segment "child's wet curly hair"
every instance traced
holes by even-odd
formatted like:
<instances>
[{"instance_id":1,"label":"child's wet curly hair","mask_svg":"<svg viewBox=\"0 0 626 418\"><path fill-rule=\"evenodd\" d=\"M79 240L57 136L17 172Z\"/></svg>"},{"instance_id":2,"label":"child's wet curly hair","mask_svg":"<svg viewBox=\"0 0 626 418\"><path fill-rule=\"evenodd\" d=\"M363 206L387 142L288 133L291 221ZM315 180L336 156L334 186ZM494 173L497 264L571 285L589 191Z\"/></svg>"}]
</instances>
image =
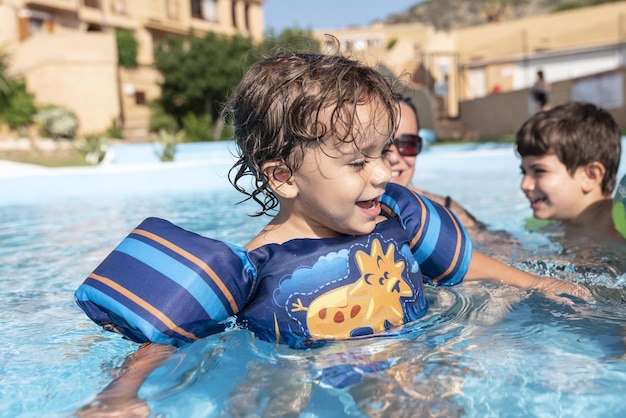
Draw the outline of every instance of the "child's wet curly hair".
<instances>
[{"instance_id":1,"label":"child's wet curly hair","mask_svg":"<svg viewBox=\"0 0 626 418\"><path fill-rule=\"evenodd\" d=\"M238 160L228 173L230 181L236 189L260 204L262 208L255 215L267 214L280 204L273 192L263 171L264 163L275 161L282 163L293 173L299 169L306 149L328 139L351 142L358 138L361 126L356 117L357 106L372 104L377 114L386 114L388 123L376 128L391 140L397 124L397 105L395 101L391 82L373 68L338 54L307 53L288 51L280 51L269 57L261 60L251 66L232 95L225 109L232 119L234 140L238 147ZM253 176L252 191L248 191L240 182L247 176Z\"/></svg>"}]
</instances>

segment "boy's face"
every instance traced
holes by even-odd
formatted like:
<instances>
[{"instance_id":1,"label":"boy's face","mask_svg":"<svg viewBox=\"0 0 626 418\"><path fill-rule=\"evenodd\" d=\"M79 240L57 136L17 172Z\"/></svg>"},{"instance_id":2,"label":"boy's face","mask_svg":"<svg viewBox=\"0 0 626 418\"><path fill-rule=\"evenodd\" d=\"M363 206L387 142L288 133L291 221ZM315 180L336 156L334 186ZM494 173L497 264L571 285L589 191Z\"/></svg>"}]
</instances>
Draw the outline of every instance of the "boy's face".
<instances>
[{"instance_id":1,"label":"boy's face","mask_svg":"<svg viewBox=\"0 0 626 418\"><path fill-rule=\"evenodd\" d=\"M342 234L359 235L371 233L374 229L381 210L379 200L391 175L390 167L385 157L389 135L386 131L387 122L386 115L376 114L375 109L371 104L358 106L354 132L360 132L355 142L346 143L330 138L318 147L307 148L302 165L293 176L298 192L293 202L291 214L292 219L297 219L296 223L305 228L301 233L305 236L330 237Z\"/></svg>"},{"instance_id":2,"label":"boy's face","mask_svg":"<svg viewBox=\"0 0 626 418\"><path fill-rule=\"evenodd\" d=\"M521 189L529 200L534 217L541 219L546 219L567 221L576 218L589 204L582 186L585 174L583 168L578 168L571 176L565 166L553 152L542 156L527 156L522 158L521 169L523 177L521 183Z\"/></svg>"}]
</instances>

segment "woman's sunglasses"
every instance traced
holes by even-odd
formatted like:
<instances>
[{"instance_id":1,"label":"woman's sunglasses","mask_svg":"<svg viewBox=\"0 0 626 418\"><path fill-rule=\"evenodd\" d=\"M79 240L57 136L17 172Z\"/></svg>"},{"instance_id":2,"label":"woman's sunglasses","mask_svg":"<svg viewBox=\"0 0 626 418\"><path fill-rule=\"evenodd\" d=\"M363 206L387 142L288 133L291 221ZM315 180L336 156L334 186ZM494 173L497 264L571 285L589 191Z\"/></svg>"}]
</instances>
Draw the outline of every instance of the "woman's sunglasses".
<instances>
[{"instance_id":1,"label":"woman's sunglasses","mask_svg":"<svg viewBox=\"0 0 626 418\"><path fill-rule=\"evenodd\" d=\"M402 135L394 139L394 144L397 148L400 155L405 156L417 156L421 152L423 144L422 138L418 135L412 134L402 134Z\"/></svg>"}]
</instances>

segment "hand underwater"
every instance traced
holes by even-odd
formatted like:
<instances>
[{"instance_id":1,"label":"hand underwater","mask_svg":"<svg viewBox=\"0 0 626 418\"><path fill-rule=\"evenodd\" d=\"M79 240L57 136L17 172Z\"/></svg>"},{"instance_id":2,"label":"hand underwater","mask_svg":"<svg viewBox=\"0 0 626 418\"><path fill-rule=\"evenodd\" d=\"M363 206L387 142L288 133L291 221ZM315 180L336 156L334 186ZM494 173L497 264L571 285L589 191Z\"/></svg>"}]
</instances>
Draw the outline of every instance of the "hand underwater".
<instances>
[{"instance_id":1,"label":"hand underwater","mask_svg":"<svg viewBox=\"0 0 626 418\"><path fill-rule=\"evenodd\" d=\"M570 295L584 300L589 303L594 303L595 301L589 289L577 283L546 277L538 277L530 287L543 293L547 297L557 302L567 304L572 306L575 302L569 298L561 295Z\"/></svg>"},{"instance_id":2,"label":"hand underwater","mask_svg":"<svg viewBox=\"0 0 626 418\"><path fill-rule=\"evenodd\" d=\"M126 397L119 398L109 397L106 402L96 400L81 408L74 416L80 418L84 417L95 418L146 418L150 416L150 410L148 406L144 401L137 398L130 399Z\"/></svg>"}]
</instances>

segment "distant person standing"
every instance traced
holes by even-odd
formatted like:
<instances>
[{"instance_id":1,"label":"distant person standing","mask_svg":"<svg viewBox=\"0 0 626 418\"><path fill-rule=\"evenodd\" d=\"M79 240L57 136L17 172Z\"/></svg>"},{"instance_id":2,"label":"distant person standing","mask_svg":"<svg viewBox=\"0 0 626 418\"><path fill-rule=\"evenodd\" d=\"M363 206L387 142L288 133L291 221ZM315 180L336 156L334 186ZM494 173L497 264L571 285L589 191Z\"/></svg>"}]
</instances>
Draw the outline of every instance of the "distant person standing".
<instances>
[{"instance_id":1,"label":"distant person standing","mask_svg":"<svg viewBox=\"0 0 626 418\"><path fill-rule=\"evenodd\" d=\"M448 93L448 74L444 74L443 80L439 80L435 82L433 90L435 96L437 101L438 112L441 117L446 117L448 112L447 111L447 107L448 99L447 101Z\"/></svg>"},{"instance_id":2,"label":"distant person standing","mask_svg":"<svg viewBox=\"0 0 626 418\"><path fill-rule=\"evenodd\" d=\"M549 109L549 101L550 87L549 83L545 80L544 76L544 72L541 70L537 70L537 78L530 92L536 104L536 111L541 111Z\"/></svg>"}]
</instances>

